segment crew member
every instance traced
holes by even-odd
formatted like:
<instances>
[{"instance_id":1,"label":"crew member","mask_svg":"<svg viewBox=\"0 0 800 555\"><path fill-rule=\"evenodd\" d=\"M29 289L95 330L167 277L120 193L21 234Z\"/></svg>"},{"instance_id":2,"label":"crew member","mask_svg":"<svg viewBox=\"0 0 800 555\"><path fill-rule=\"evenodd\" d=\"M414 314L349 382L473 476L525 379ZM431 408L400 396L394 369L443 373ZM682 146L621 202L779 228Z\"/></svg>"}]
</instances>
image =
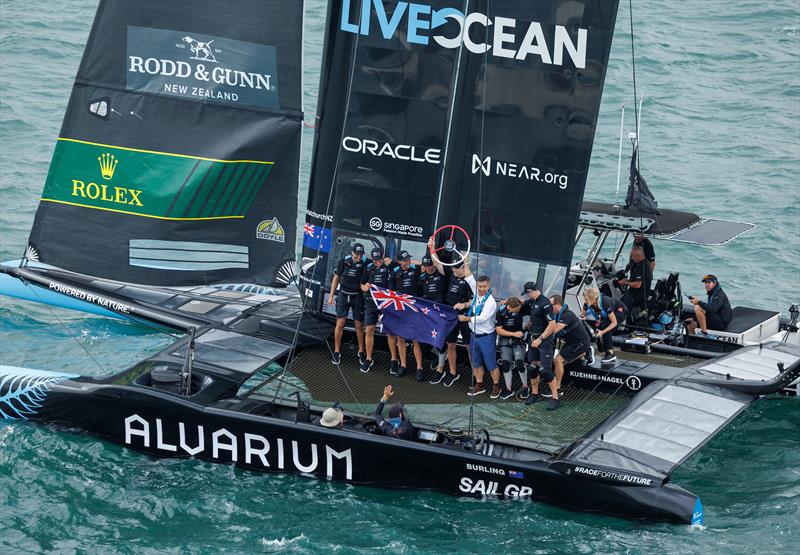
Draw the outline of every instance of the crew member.
<instances>
[{"instance_id":1,"label":"crew member","mask_svg":"<svg viewBox=\"0 0 800 555\"><path fill-rule=\"evenodd\" d=\"M523 315L522 311L523 303L515 297L506 300L504 305L499 308L496 315L495 330L498 336L498 343L500 354L500 368L503 375L505 386L500 395L500 399L507 399L513 396L512 384L513 380L512 364L521 376L526 375L524 366L525 360L525 347L523 325ZM525 387L527 380L523 378L522 383Z\"/></svg>"},{"instance_id":2,"label":"crew member","mask_svg":"<svg viewBox=\"0 0 800 555\"><path fill-rule=\"evenodd\" d=\"M631 262L626 269L630 277L621 279L618 282L620 286L628 286L623 296L622 301L629 310L633 310L634 307L646 309L646 303L652 280L652 271L649 263L646 261L643 248L635 244L631 250Z\"/></svg>"},{"instance_id":3,"label":"crew member","mask_svg":"<svg viewBox=\"0 0 800 555\"><path fill-rule=\"evenodd\" d=\"M523 388L518 397L525 400L526 404L530 405L540 400L539 391L540 375L553 376L552 366L553 362L554 338L552 336L539 340L552 319L552 309L548 298L542 294L536 282L529 281L523 285L523 295L527 296L521 312L529 317L528 327L531 340L531 347L528 351L527 356L528 367L525 373L527 377L519 375L524 384L530 384L530 388Z\"/></svg>"},{"instance_id":4,"label":"crew member","mask_svg":"<svg viewBox=\"0 0 800 555\"><path fill-rule=\"evenodd\" d=\"M642 233L634 233L634 246L638 246L642 247L644 256L650 267L651 273L655 271L656 259L655 250L652 242Z\"/></svg>"},{"instance_id":5,"label":"crew member","mask_svg":"<svg viewBox=\"0 0 800 555\"><path fill-rule=\"evenodd\" d=\"M708 329L722 331L726 329L732 318L732 310L730 302L726 294L722 289L716 276L708 273L702 280L707 293L707 301L702 301L696 297L689 297L694 307L695 316L689 324L689 331L698 335L708 335ZM697 327L699 324L699 332Z\"/></svg>"},{"instance_id":6,"label":"crew member","mask_svg":"<svg viewBox=\"0 0 800 555\"><path fill-rule=\"evenodd\" d=\"M387 385L384 389L383 395L381 399L378 403L374 412L374 419L380 430L383 435L404 439L411 440L415 439L416 431L414 427L407 417L402 403L395 403L390 406L388 416L388 420L383 418L383 412L385 404L393 394L393 389L391 385Z\"/></svg>"},{"instance_id":7,"label":"crew member","mask_svg":"<svg viewBox=\"0 0 800 555\"><path fill-rule=\"evenodd\" d=\"M374 345L374 336L379 316L379 312L370 292L370 284L386 289L390 288L391 273L383 258L383 252L379 247L371 250L371 261L367 265L362 273L361 288L364 293L364 317L366 358L360 365L360 370L366 374L374 365L373 355ZM393 341L389 343L392 360L396 360L396 345Z\"/></svg>"},{"instance_id":8,"label":"crew member","mask_svg":"<svg viewBox=\"0 0 800 555\"><path fill-rule=\"evenodd\" d=\"M457 354L456 349L459 332L464 343L468 345L470 341L470 327L468 322L459 321L446 338L447 348L446 354L440 354L435 376L428 383L437 384L444 381L444 387L449 387L460 378L457 367ZM449 305L463 314L469 306L469 302L472 296L471 289L465 278L466 274L469 269L469 264L465 261L453 267L449 280L445 300L445 304ZM448 363L449 372L445 375L444 368L445 357ZM439 271L443 271L441 264L436 264Z\"/></svg>"},{"instance_id":9,"label":"crew member","mask_svg":"<svg viewBox=\"0 0 800 555\"><path fill-rule=\"evenodd\" d=\"M355 326L358 345L358 356L360 364L367 359L364 350L364 336L362 324L363 316L363 299L361 289L362 272L365 266L363 259L364 247L360 242L352 245L352 252L340 260L333 276L328 304L332 306L335 298L336 316L336 324L334 334L334 350L332 362L338 365L341 361L341 340L348 313L351 309ZM335 295L338 286L342 286L339 293Z\"/></svg>"},{"instance_id":10,"label":"crew member","mask_svg":"<svg viewBox=\"0 0 800 555\"><path fill-rule=\"evenodd\" d=\"M468 395L472 396L484 393L486 389L484 384L485 370L489 369L493 384L490 396L494 399L499 397L502 391L500 384L500 372L497 365L495 321L497 304L492 295L490 279L485 275L478 278L477 282L467 266L465 278L473 293L473 299L466 314L459 315L459 320L470 324L472 334L470 346L471 363L473 368L474 385L468 390Z\"/></svg>"},{"instance_id":11,"label":"crew member","mask_svg":"<svg viewBox=\"0 0 800 555\"><path fill-rule=\"evenodd\" d=\"M557 410L561 404L559 391L563 377L565 364L574 362L590 351L590 338L585 326L581 319L565 305L561 296L555 295L549 298L553 313L553 318L548 327L534 343L534 345L541 340L556 335L562 338L563 342L562 346L554 361L555 377L542 375L545 381L549 381L550 390L552 394L552 398L548 405L547 410Z\"/></svg>"},{"instance_id":12,"label":"crew member","mask_svg":"<svg viewBox=\"0 0 800 555\"><path fill-rule=\"evenodd\" d=\"M430 255L425 255L421 260L422 271L420 278L420 288L423 298L432 302L444 304L447 291L447 280L443 271L440 271L434 264ZM424 377L422 369L418 368L416 375L416 381L424 381Z\"/></svg>"},{"instance_id":13,"label":"crew member","mask_svg":"<svg viewBox=\"0 0 800 555\"><path fill-rule=\"evenodd\" d=\"M392 289L398 293L416 296L420 296L420 272L418 267L412 263L410 253L405 250L401 250L397 256L398 264L394 269L392 273ZM402 377L407 371L407 360L406 339L401 337L397 336L397 351L400 361L399 367L395 373L398 377ZM423 361L421 347L418 341L412 341L413 351L417 367L417 376L421 376L423 371L422 366Z\"/></svg>"},{"instance_id":14,"label":"crew member","mask_svg":"<svg viewBox=\"0 0 800 555\"><path fill-rule=\"evenodd\" d=\"M603 295L595 288L587 288L583 293L585 302L583 306L582 316L595 330L595 336L599 350L605 353L600 363L609 364L617 360L613 350L613 331L627 318L627 310L623 302Z\"/></svg>"}]
</instances>

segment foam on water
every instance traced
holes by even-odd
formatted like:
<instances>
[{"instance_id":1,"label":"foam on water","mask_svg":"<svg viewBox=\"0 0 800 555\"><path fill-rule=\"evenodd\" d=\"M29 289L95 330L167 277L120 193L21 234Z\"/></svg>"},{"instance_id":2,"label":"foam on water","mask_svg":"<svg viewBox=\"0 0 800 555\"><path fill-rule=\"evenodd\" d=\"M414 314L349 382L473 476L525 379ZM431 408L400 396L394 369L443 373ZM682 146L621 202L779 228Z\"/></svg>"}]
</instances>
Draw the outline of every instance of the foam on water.
<instances>
[{"instance_id":1,"label":"foam on water","mask_svg":"<svg viewBox=\"0 0 800 555\"><path fill-rule=\"evenodd\" d=\"M261 552L266 551L372 553L484 552L493 549L524 552L778 553L800 542L800 476L798 472L800 409L796 400L782 399L758 403L680 468L673 481L703 497L707 528L639 523L571 512L536 503L475 500L421 492L394 492L280 475L263 475L195 461L158 461L81 434L26 424L0 424L0 552L133 552L140 553ZM728 2L687 1L678 3L635 2L638 91L646 97L642 122L642 170L662 206L757 223L759 228L724 247L690 248L685 245L657 243L659 270L680 269L688 292L701 293L699 276L710 271L720 276L734 303L760 303L779 311L798 298L800 238L800 15L797 0ZM5 0L0 8L0 259L18 258L24 247L95 7L91 0ZM0 297L0 363L50 370L96 375L102 372L71 336L77 334L104 369L119 370L162 348L170 340L128 323L56 312L69 328L68 333L48 309ZM633 104L627 9L620 11L589 176L586 199L613 200L616 177L620 106ZM307 1L305 120L314 119L325 7L322 0ZM305 129L302 180L307 183L313 130Z\"/></svg>"}]
</instances>

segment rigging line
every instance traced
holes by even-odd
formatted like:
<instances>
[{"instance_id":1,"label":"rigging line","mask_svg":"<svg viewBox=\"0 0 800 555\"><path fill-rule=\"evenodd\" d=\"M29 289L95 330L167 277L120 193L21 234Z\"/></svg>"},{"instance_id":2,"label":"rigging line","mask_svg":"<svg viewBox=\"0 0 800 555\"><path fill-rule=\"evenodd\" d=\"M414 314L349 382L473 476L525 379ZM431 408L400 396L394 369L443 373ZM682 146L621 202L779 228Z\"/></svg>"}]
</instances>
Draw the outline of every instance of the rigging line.
<instances>
[{"instance_id":1,"label":"rigging line","mask_svg":"<svg viewBox=\"0 0 800 555\"><path fill-rule=\"evenodd\" d=\"M479 147L481 158L483 160L484 150L485 126L485 116L486 96L488 73L487 69L488 63L488 50L484 52L483 65L483 74L481 110L481 114L480 143ZM480 258L482 225L482 191L483 173L481 170L478 174L479 179L478 184L478 207L477 230L476 271L480 272ZM472 436L474 431L474 394L470 400L469 436ZM475 321L473 325L473 332L472 341L475 341L475 336L477 332L477 322ZM487 0L486 7L486 14L487 20L489 15L491 1ZM484 366L484 388L488 372L493 384L493 378ZM488 34L489 26L485 26L485 43L488 44L489 32ZM476 281L476 289L474 294L477 299L477 277L473 277ZM460 41L459 51L460 51L464 42ZM477 386L477 377L474 382ZM477 301L475 305L477 309Z\"/></svg>"},{"instance_id":2,"label":"rigging line","mask_svg":"<svg viewBox=\"0 0 800 555\"><path fill-rule=\"evenodd\" d=\"M635 54L634 37L634 29L632 7L632 0L629 0L630 28L631 52L634 95L634 101L636 138L637 144L636 167L639 168L638 144L639 132L639 119L638 98L636 82Z\"/></svg>"},{"instance_id":3,"label":"rigging line","mask_svg":"<svg viewBox=\"0 0 800 555\"><path fill-rule=\"evenodd\" d=\"M51 306L43 301L36 290L35 286L28 284L28 286L36 296L40 303L45 305L53 316L65 330L67 334L74 340L97 366L104 375L109 373L91 353L88 349L76 336L72 334L68 327L55 312Z\"/></svg>"},{"instance_id":4,"label":"rigging line","mask_svg":"<svg viewBox=\"0 0 800 555\"><path fill-rule=\"evenodd\" d=\"M350 105L352 92L352 85L355 68L355 61L358 50L358 46L361 35L357 34L355 40L348 79L348 86L344 112L345 116L338 143L337 153L333 176L331 179L331 184L324 214L329 215L339 169L342 150L341 144L344 137L346 123ZM300 327L304 316L308 298L307 295L301 294L302 300L301 311L301 315L297 323L287 359L283 372L288 372L289 365L293 360L299 335ZM319 261L324 235L328 220L323 217L323 221L318 246L315 255ZM320 286L320 290L324 301L324 286ZM312 278L316 274L317 264L312 271ZM359 26L363 12L359 11ZM298 272L302 272L302 263L298 268ZM276 399L280 389L280 385L275 395ZM331 233L333 225L333 218L331 218ZM322 280L325 277L323 272Z\"/></svg>"}]
</instances>

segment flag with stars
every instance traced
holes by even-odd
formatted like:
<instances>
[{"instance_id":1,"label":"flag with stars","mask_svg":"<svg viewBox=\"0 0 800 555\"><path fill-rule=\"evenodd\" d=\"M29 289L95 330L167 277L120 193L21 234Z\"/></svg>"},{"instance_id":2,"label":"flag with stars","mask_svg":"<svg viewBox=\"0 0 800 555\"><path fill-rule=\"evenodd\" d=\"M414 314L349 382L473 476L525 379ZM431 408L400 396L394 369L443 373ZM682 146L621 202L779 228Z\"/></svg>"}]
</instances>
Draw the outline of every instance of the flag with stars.
<instances>
[{"instance_id":1,"label":"flag with stars","mask_svg":"<svg viewBox=\"0 0 800 555\"><path fill-rule=\"evenodd\" d=\"M332 230L321 225L317 225L309 223L305 223L304 228L304 246L327 254L331 250L332 244Z\"/></svg>"},{"instance_id":2,"label":"flag with stars","mask_svg":"<svg viewBox=\"0 0 800 555\"><path fill-rule=\"evenodd\" d=\"M444 345L446 337L458 323L458 312L449 306L409 295L402 294L370 284L370 293L381 314L381 321L384 332L402 337L408 340L412 340L432 345L441 350Z\"/></svg>"}]
</instances>

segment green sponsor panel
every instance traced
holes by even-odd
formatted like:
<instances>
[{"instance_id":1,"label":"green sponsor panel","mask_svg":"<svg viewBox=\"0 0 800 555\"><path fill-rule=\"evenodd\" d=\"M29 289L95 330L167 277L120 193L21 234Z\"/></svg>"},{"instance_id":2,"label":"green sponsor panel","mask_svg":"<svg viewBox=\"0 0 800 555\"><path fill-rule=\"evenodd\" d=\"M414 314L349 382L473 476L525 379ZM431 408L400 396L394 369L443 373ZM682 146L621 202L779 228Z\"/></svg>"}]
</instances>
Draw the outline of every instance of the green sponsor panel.
<instances>
[{"instance_id":1,"label":"green sponsor panel","mask_svg":"<svg viewBox=\"0 0 800 555\"><path fill-rule=\"evenodd\" d=\"M41 200L148 217L171 219L211 219L244 217L252 201L265 182L271 168L272 162L219 160L110 146L59 138L56 146Z\"/></svg>"}]
</instances>

